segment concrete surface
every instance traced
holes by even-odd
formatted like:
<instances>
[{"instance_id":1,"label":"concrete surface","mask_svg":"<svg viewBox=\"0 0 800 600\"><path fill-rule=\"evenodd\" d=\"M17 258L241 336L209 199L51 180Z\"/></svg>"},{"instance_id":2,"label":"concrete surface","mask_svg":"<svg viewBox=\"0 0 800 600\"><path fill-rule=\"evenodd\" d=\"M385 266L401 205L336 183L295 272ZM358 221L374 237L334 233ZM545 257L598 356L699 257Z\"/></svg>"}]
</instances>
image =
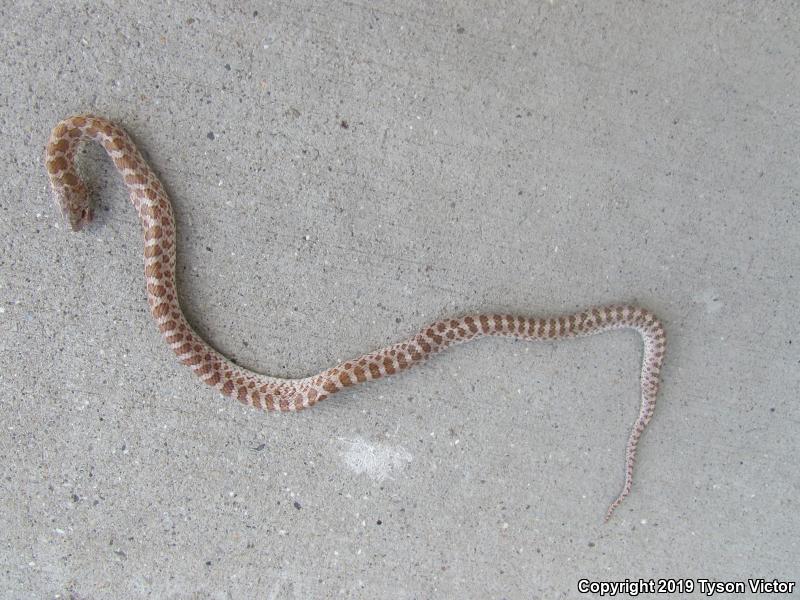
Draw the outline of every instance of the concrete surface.
<instances>
[{"instance_id":1,"label":"concrete surface","mask_svg":"<svg viewBox=\"0 0 800 600\"><path fill-rule=\"evenodd\" d=\"M0 317L1 597L6 598L495 598L581 598L577 582L667 577L731 580L798 577L799 286L800 22L795 2L559 2L392 3L381 2L243 2L234 11L222 3L23 3L2 3L0 125L3 131ZM624 443L636 410L640 341L630 331L549 345L487 340L459 348L403 376L358 388L300 415L263 414L219 396L178 365L151 322L144 298L140 232L117 175L96 147L80 158L99 205L97 222L83 235L66 233L50 198L41 156L50 129L59 119L82 110L110 116L131 131L170 191L178 220L181 298L192 321L218 348L252 369L278 375L302 375L408 335L433 318L480 309L543 315L605 302L636 301L654 310L667 324L670 343L660 403L642 445L633 493L610 523L602 524L604 510L621 486Z\"/></svg>"}]
</instances>

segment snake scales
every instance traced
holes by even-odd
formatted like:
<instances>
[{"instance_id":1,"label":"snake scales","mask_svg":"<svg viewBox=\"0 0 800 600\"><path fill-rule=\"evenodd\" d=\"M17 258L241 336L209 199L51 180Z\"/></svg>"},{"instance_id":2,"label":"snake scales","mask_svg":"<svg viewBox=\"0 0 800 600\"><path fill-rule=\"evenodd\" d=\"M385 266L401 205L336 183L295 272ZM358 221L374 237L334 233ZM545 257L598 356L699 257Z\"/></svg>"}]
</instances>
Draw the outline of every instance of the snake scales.
<instances>
[{"instance_id":1,"label":"snake scales","mask_svg":"<svg viewBox=\"0 0 800 600\"><path fill-rule=\"evenodd\" d=\"M300 379L282 379L263 375L241 368L224 357L201 338L187 321L179 303L175 282L176 247L175 224L170 201L162 185L125 131L107 119L91 115L80 115L63 120L53 130L46 147L45 161L54 197L72 230L78 231L91 222L93 215L86 187L75 171L74 158L78 144L88 140L96 141L107 151L124 180L143 229L146 288L150 310L164 338L183 364L189 366L202 381L250 406L276 411L295 411L312 405L347 387L400 372L453 345L486 336L506 336L529 340L551 340L590 335L613 329L632 328L641 334L644 344L641 378L641 406L626 447L624 487L606 512L606 521L631 490L633 470L638 442L654 411L666 342L665 331L660 321L648 310L634 306L606 306L549 318L531 318L500 314L477 314L441 320L427 326L410 339L345 362L315 375Z\"/></svg>"}]
</instances>

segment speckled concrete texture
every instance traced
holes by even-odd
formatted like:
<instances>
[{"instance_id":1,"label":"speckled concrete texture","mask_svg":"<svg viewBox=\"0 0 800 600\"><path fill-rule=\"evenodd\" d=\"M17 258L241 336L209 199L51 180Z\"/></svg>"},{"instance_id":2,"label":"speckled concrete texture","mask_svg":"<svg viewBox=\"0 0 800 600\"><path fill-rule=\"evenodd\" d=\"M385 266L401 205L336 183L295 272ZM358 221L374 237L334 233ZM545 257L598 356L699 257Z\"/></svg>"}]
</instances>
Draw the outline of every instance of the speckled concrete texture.
<instances>
[{"instance_id":1,"label":"speckled concrete texture","mask_svg":"<svg viewBox=\"0 0 800 600\"><path fill-rule=\"evenodd\" d=\"M800 326L800 100L800 19L795 2L376 2L1 3L0 10L0 125L4 141L0 173L0 597L14 599L583 598L577 582L666 577L723 580L798 577ZM96 222L83 234L67 233L50 197L41 154L51 127L65 116L88 110L117 120L138 142L173 198L177 221L181 300L190 319L216 347L250 369L296 377L407 336L435 318L478 310L540 315L616 301L641 303L666 323L670 343L657 413L642 441L633 492L608 525L601 518L622 484L624 443L637 410L641 341L631 331L538 345L491 338L452 350L409 373L348 391L300 415L265 414L222 398L178 364L150 319L143 288L141 233L119 178L99 148L87 148L79 162L98 203Z\"/></svg>"}]
</instances>

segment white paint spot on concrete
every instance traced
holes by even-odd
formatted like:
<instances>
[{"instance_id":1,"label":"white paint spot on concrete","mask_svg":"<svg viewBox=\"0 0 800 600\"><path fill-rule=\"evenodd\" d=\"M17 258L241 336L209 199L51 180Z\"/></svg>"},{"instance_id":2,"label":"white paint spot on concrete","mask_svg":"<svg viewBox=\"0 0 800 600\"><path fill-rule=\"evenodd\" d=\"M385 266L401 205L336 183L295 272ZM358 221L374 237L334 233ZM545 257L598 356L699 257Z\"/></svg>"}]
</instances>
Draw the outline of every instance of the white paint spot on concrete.
<instances>
[{"instance_id":1,"label":"white paint spot on concrete","mask_svg":"<svg viewBox=\"0 0 800 600\"><path fill-rule=\"evenodd\" d=\"M411 454L402 446L394 446L383 444L370 444L362 438L347 439L340 438L338 440L348 446L343 454L345 464L353 471L358 474L364 474L376 481L381 481L402 470L412 459Z\"/></svg>"}]
</instances>

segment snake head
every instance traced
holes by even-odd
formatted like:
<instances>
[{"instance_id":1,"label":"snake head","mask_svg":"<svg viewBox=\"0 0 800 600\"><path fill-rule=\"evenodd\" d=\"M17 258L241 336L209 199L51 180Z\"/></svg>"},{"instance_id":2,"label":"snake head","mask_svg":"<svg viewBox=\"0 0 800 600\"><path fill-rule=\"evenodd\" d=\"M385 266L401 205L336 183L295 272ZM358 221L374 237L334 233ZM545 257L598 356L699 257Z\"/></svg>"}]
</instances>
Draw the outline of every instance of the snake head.
<instances>
[{"instance_id":1,"label":"snake head","mask_svg":"<svg viewBox=\"0 0 800 600\"><path fill-rule=\"evenodd\" d=\"M88 192L82 181L78 181L73 185L63 185L55 186L53 190L56 203L61 212L62 216L69 226L72 231L80 231L92 221L93 217L93 211L90 205Z\"/></svg>"}]
</instances>

